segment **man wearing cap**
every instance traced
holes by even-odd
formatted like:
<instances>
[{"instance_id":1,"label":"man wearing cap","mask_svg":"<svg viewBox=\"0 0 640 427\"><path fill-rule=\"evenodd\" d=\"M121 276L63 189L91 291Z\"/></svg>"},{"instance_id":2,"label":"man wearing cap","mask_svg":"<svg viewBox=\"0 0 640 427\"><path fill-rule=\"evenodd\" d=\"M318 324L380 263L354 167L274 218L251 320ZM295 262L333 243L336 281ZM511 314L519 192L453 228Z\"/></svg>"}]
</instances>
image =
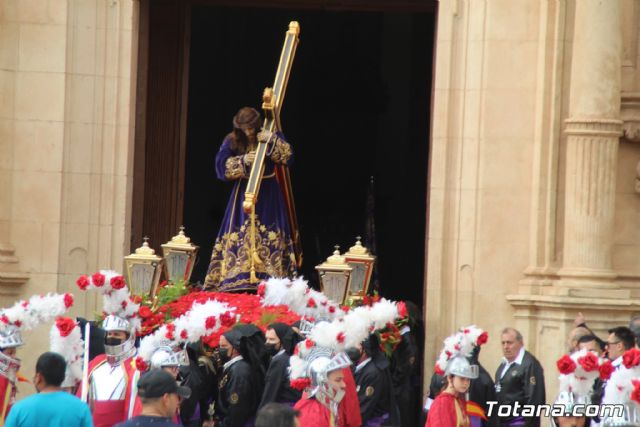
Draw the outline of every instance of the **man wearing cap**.
<instances>
[{"instance_id":1,"label":"man wearing cap","mask_svg":"<svg viewBox=\"0 0 640 427\"><path fill-rule=\"evenodd\" d=\"M273 323L267 327L265 348L271 359L265 378L265 386L259 408L261 408L267 404L273 402L290 404L291 407L301 398L301 392L291 388L289 378L288 371L290 359L297 341L293 329L289 326L283 323Z\"/></svg>"},{"instance_id":2,"label":"man wearing cap","mask_svg":"<svg viewBox=\"0 0 640 427\"><path fill-rule=\"evenodd\" d=\"M234 328L223 334L220 338L220 347L219 352L222 362L224 362L222 376L219 383L219 390L216 408L216 414L220 420L220 427L243 427L255 417L261 389L256 367L251 365L249 360L244 357L249 355L243 353L247 346L243 344L244 337L238 328Z\"/></svg>"},{"instance_id":3,"label":"man wearing cap","mask_svg":"<svg viewBox=\"0 0 640 427\"><path fill-rule=\"evenodd\" d=\"M138 395L142 404L142 410L141 414L125 422L117 424L116 427L142 427L146 426L163 427L168 427L179 426L172 421L175 416L179 407L181 400L190 396L191 392L189 388L185 387L179 386L173 376L169 373L161 369L154 369L142 375L138 383Z\"/></svg>"}]
</instances>

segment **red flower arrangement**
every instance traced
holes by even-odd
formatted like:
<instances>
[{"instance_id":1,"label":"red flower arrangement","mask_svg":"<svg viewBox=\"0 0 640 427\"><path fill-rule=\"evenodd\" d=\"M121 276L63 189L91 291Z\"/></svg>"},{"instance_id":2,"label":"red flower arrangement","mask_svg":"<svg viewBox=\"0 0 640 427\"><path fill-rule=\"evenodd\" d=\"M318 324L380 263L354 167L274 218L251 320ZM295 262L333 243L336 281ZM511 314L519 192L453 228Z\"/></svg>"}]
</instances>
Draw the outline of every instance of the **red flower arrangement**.
<instances>
[{"instance_id":1,"label":"red flower arrangement","mask_svg":"<svg viewBox=\"0 0 640 427\"><path fill-rule=\"evenodd\" d=\"M291 379L290 384L291 388L301 391L303 391L303 390L311 385L311 380L308 378L300 378L292 380Z\"/></svg>"},{"instance_id":2,"label":"red flower arrangement","mask_svg":"<svg viewBox=\"0 0 640 427\"><path fill-rule=\"evenodd\" d=\"M344 333L343 332L339 332L336 337L337 342L341 344L344 343L345 339L346 338Z\"/></svg>"},{"instance_id":3,"label":"red flower arrangement","mask_svg":"<svg viewBox=\"0 0 640 427\"><path fill-rule=\"evenodd\" d=\"M146 362L139 356L135 359L135 364L138 371L143 372L145 372L148 368L148 366Z\"/></svg>"},{"instance_id":4,"label":"red flower arrangement","mask_svg":"<svg viewBox=\"0 0 640 427\"><path fill-rule=\"evenodd\" d=\"M102 287L104 284L105 280L105 276L98 272L97 272L92 275L92 280L93 284L97 287Z\"/></svg>"},{"instance_id":5,"label":"red flower arrangement","mask_svg":"<svg viewBox=\"0 0 640 427\"><path fill-rule=\"evenodd\" d=\"M632 348L628 350L623 354L623 365L628 369L640 365L640 349Z\"/></svg>"},{"instance_id":6,"label":"red flower arrangement","mask_svg":"<svg viewBox=\"0 0 640 427\"><path fill-rule=\"evenodd\" d=\"M61 337L67 337L73 330L76 326L76 322L72 319L67 317L58 317L55 321L55 325L59 332Z\"/></svg>"},{"instance_id":7,"label":"red flower arrangement","mask_svg":"<svg viewBox=\"0 0 640 427\"><path fill-rule=\"evenodd\" d=\"M636 379L632 379L633 389L631 393L631 400L636 401L634 402L640 403L640 380Z\"/></svg>"},{"instance_id":8,"label":"red flower arrangement","mask_svg":"<svg viewBox=\"0 0 640 427\"><path fill-rule=\"evenodd\" d=\"M111 278L110 283L111 287L116 290L124 288L126 285L124 278L121 276L116 276Z\"/></svg>"},{"instance_id":9,"label":"red flower arrangement","mask_svg":"<svg viewBox=\"0 0 640 427\"><path fill-rule=\"evenodd\" d=\"M436 363L434 371L437 374L441 376L444 376L445 372L440 368L439 364Z\"/></svg>"},{"instance_id":10,"label":"red flower arrangement","mask_svg":"<svg viewBox=\"0 0 640 427\"><path fill-rule=\"evenodd\" d=\"M487 331L483 331L478 337L476 341L476 345L478 346L481 346L488 342L488 333Z\"/></svg>"},{"instance_id":11,"label":"red flower arrangement","mask_svg":"<svg viewBox=\"0 0 640 427\"><path fill-rule=\"evenodd\" d=\"M141 305L138 312L139 316L143 319L147 319L153 315L152 311L151 310L148 306L142 305Z\"/></svg>"},{"instance_id":12,"label":"red flower arrangement","mask_svg":"<svg viewBox=\"0 0 640 427\"><path fill-rule=\"evenodd\" d=\"M314 299L310 297L307 302L306 306L310 308L316 308L317 306L317 305Z\"/></svg>"},{"instance_id":13,"label":"red flower arrangement","mask_svg":"<svg viewBox=\"0 0 640 427\"><path fill-rule=\"evenodd\" d=\"M608 380L615 369L612 364L611 361L607 360L601 364L599 368L599 376L601 380Z\"/></svg>"},{"instance_id":14,"label":"red flower arrangement","mask_svg":"<svg viewBox=\"0 0 640 427\"><path fill-rule=\"evenodd\" d=\"M90 283L88 277L85 275L81 275L76 281L77 286L82 290L86 290Z\"/></svg>"},{"instance_id":15,"label":"red flower arrangement","mask_svg":"<svg viewBox=\"0 0 640 427\"><path fill-rule=\"evenodd\" d=\"M588 352L585 356L578 358L578 364L582 367L584 371L589 372L593 371L598 370L599 366L599 361L597 356L593 352Z\"/></svg>"},{"instance_id":16,"label":"red flower arrangement","mask_svg":"<svg viewBox=\"0 0 640 427\"><path fill-rule=\"evenodd\" d=\"M564 356L560 358L557 362L557 367L560 373L566 375L570 374L574 372L576 368L576 364L570 356L565 354Z\"/></svg>"},{"instance_id":17,"label":"red flower arrangement","mask_svg":"<svg viewBox=\"0 0 640 427\"><path fill-rule=\"evenodd\" d=\"M66 308L70 308L73 304L74 302L74 298L72 294L68 293L66 293L63 300ZM25 308L26 308L26 305L23 304ZM27 304L28 306L28 301Z\"/></svg>"}]
</instances>

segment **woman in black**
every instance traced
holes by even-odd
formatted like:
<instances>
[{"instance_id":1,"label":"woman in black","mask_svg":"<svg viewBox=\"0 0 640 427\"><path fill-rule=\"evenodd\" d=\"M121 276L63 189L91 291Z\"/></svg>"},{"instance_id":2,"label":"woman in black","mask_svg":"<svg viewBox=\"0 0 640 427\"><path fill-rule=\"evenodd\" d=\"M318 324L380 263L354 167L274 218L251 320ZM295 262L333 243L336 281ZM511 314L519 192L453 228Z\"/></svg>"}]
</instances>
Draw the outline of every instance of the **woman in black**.
<instances>
[{"instance_id":1,"label":"woman in black","mask_svg":"<svg viewBox=\"0 0 640 427\"><path fill-rule=\"evenodd\" d=\"M296 334L291 327L283 323L273 323L267 329L265 347L267 353L272 357L265 377L265 384L264 389L259 407L260 408L271 402L290 404L291 406L301 398L301 392L291 388L288 375L289 361L298 340Z\"/></svg>"}]
</instances>

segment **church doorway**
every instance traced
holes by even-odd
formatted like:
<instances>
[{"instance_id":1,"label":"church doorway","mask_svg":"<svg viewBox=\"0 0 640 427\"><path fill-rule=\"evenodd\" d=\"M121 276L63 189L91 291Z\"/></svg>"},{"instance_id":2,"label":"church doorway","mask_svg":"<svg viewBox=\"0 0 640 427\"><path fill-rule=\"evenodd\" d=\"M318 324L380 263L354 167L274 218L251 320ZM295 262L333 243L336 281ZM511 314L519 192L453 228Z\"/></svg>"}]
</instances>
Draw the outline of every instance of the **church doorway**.
<instances>
[{"instance_id":1,"label":"church doorway","mask_svg":"<svg viewBox=\"0 0 640 427\"><path fill-rule=\"evenodd\" d=\"M288 22L296 19L301 25L300 41L282 111L283 130L295 151L292 179L304 253L303 275L317 282L314 267L330 255L336 243L345 252L359 235L365 237L367 219L375 219L378 291L384 296L423 304L427 207L428 146L436 2L414 1L302 1L245 3L240 0L227 5L214 1L142 0L140 6L140 32L132 247L137 247L142 236L149 235L156 250L175 233L179 225L184 224L188 235L202 248L192 279L203 281L213 244L232 186L215 178L214 157L224 136L231 130L231 119L240 106L260 107L262 90L271 85Z\"/></svg>"}]
</instances>

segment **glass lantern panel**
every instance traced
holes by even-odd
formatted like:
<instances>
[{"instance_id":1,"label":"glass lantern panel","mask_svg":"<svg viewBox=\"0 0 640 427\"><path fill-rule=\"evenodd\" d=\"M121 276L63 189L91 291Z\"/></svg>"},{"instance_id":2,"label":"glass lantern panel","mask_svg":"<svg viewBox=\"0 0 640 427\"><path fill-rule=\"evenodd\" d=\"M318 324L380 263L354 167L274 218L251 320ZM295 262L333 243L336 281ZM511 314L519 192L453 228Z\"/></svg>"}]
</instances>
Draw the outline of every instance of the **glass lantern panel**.
<instances>
[{"instance_id":1,"label":"glass lantern panel","mask_svg":"<svg viewBox=\"0 0 640 427\"><path fill-rule=\"evenodd\" d=\"M131 268L131 278L130 282L131 292L135 295L145 295L150 293L154 277L155 267L149 264L134 264Z\"/></svg>"},{"instance_id":2,"label":"glass lantern panel","mask_svg":"<svg viewBox=\"0 0 640 427\"><path fill-rule=\"evenodd\" d=\"M180 280L184 280L186 275L188 266L189 258L188 254L184 252L177 252L171 251L165 258L166 263L169 276L171 282L175 282Z\"/></svg>"},{"instance_id":3,"label":"glass lantern panel","mask_svg":"<svg viewBox=\"0 0 640 427\"><path fill-rule=\"evenodd\" d=\"M351 278L350 293L354 294L362 292L364 288L367 272L367 268L366 264L359 262L349 262L349 264L353 269L351 274Z\"/></svg>"},{"instance_id":4,"label":"glass lantern panel","mask_svg":"<svg viewBox=\"0 0 640 427\"><path fill-rule=\"evenodd\" d=\"M338 303L344 303L343 299L345 295L347 284L348 276L341 272L327 272L321 276L321 282L323 286L323 291L328 298Z\"/></svg>"}]
</instances>

